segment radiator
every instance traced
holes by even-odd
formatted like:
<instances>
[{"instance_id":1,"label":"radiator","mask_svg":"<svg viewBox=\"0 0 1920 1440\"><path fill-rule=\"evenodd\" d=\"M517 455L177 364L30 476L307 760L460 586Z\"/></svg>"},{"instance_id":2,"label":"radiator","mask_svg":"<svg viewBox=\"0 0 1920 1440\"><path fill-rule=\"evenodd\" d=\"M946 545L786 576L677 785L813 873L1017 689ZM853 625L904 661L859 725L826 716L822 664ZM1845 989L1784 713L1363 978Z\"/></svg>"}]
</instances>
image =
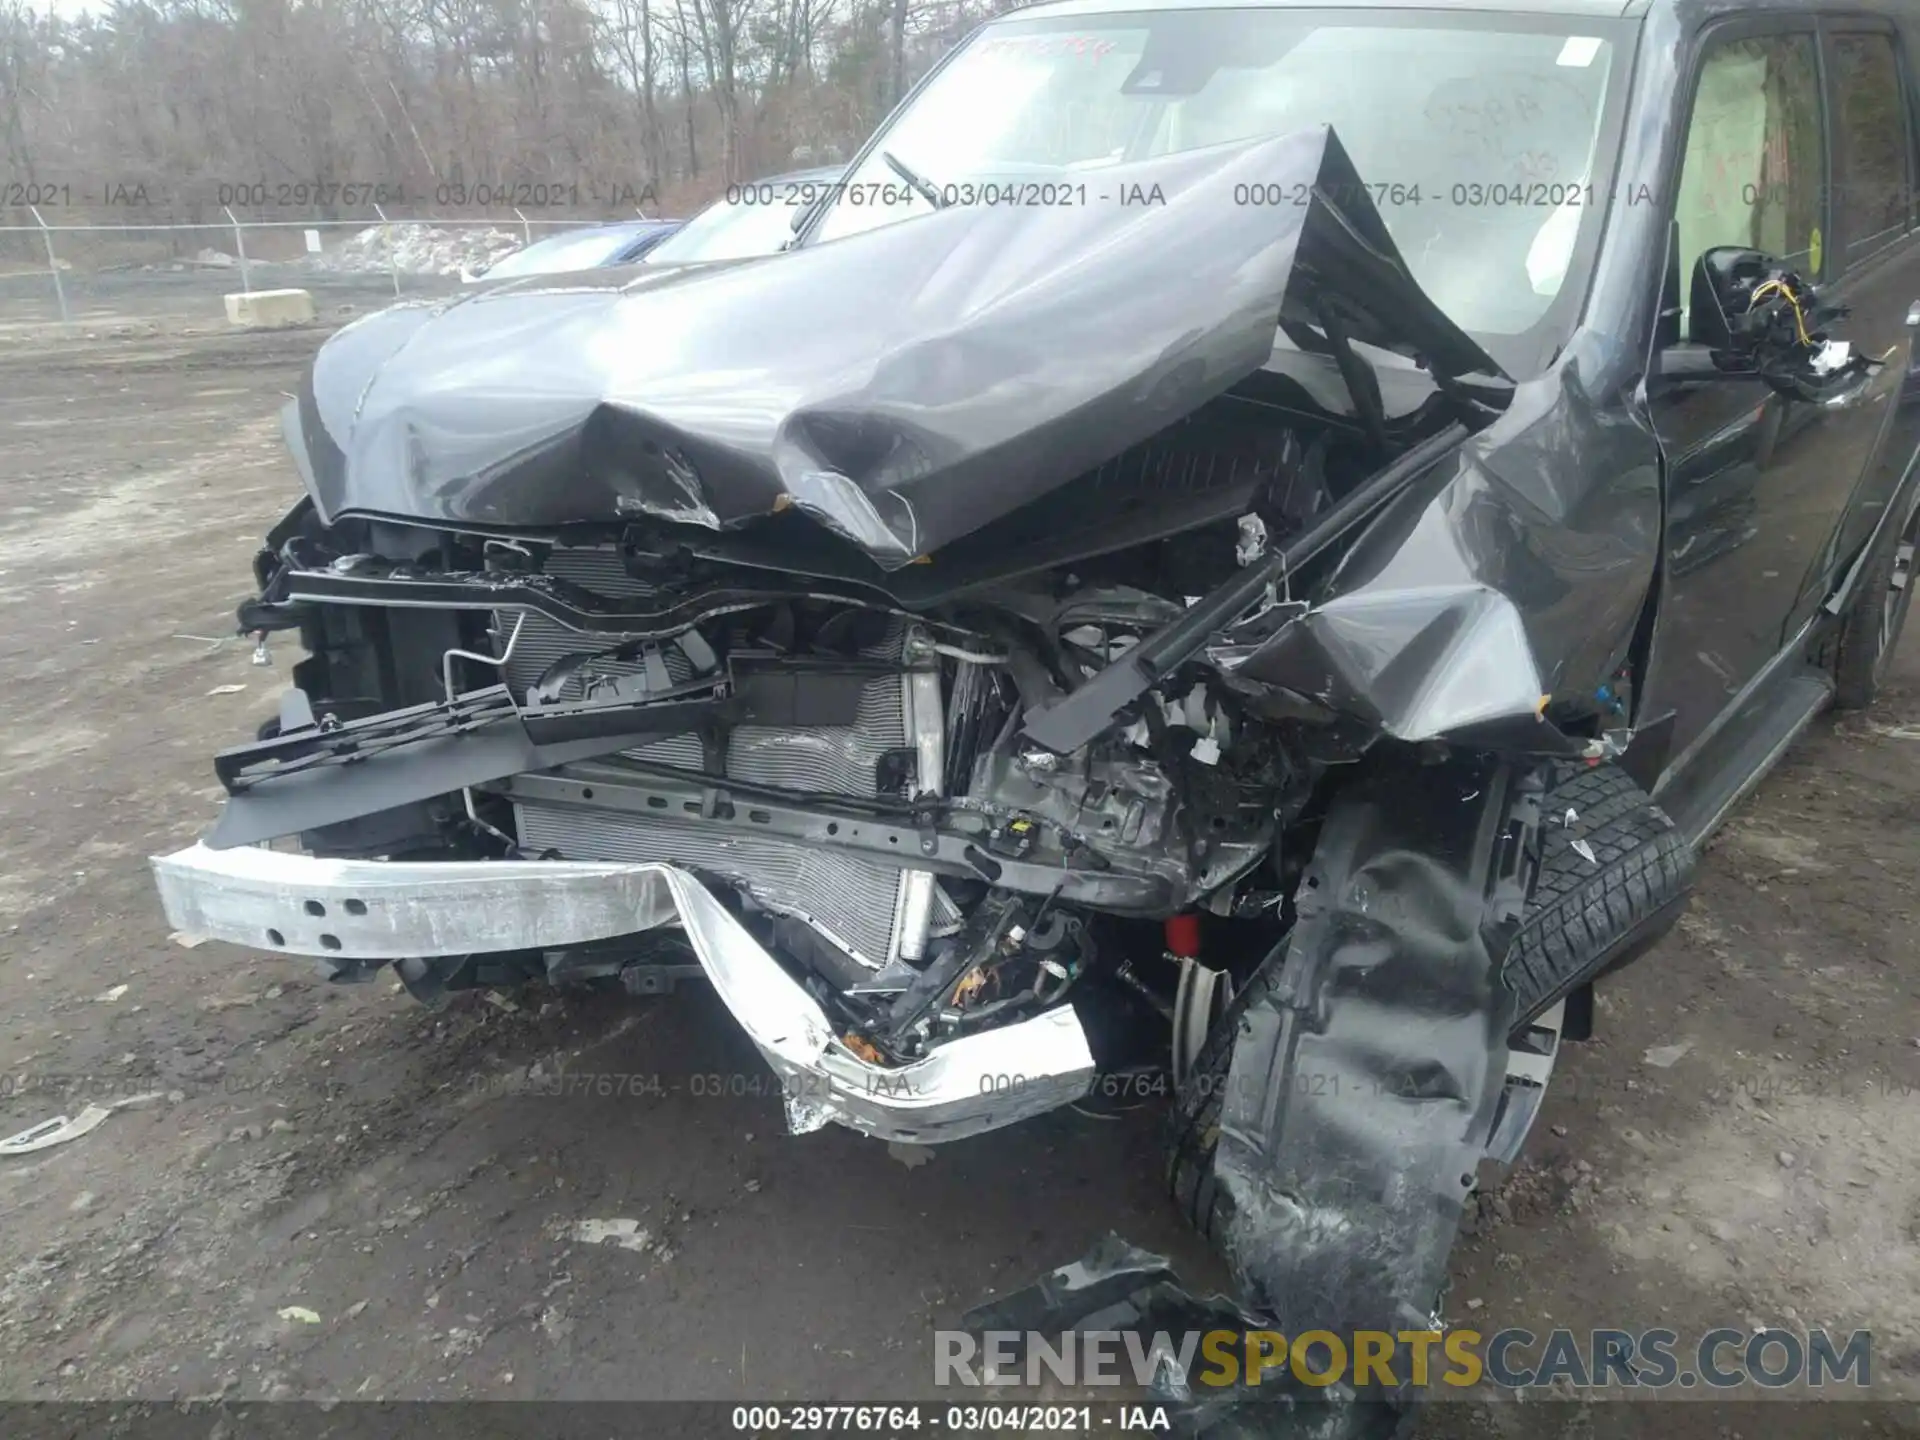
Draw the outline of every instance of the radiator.
<instances>
[{"instance_id":1,"label":"radiator","mask_svg":"<svg viewBox=\"0 0 1920 1440\"><path fill-rule=\"evenodd\" d=\"M959 914L936 885L929 907L908 904L913 872L826 848L766 837L719 822L637 818L617 812L516 804L520 843L534 851L556 850L566 858L672 863L724 877L768 908L805 920L861 965L876 970L905 955L918 958L928 933L942 933L957 924ZM730 733L725 769L730 779L787 789L870 797L876 793L876 766L886 751L911 748L905 675L887 675L866 682L852 726L799 729L741 726ZM566 654L617 647L621 636L580 634L537 612L527 612L504 670L507 683L518 697ZM617 548L555 548L546 572L612 599L647 594L647 587L626 574ZM703 750L697 736L668 737L624 754L637 761L692 770L703 768ZM869 658L898 659L903 635L897 623L884 642L867 650ZM665 645L661 651L676 682L690 677L691 667L676 647ZM601 671L640 670L638 660L629 667L602 662ZM512 633L511 617L499 617L498 637Z\"/></svg>"}]
</instances>

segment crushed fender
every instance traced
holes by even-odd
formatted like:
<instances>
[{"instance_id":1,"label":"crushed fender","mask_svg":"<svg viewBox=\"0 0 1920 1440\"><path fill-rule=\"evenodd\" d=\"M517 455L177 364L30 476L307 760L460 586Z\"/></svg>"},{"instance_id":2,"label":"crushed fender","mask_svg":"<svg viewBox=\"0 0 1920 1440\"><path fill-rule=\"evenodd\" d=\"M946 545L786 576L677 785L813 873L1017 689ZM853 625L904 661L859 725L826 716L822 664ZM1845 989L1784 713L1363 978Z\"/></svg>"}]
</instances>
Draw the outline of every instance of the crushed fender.
<instances>
[{"instance_id":1,"label":"crushed fender","mask_svg":"<svg viewBox=\"0 0 1920 1440\"><path fill-rule=\"evenodd\" d=\"M1228 1258L1242 1302L1195 1298L1179 1287L1165 1261L1115 1238L1031 1286L968 1314L970 1328L1048 1332L1074 1328L1126 1331L1273 1330L1280 1333L1437 1330L1450 1250L1493 1134L1506 1072L1513 999L1499 971L1520 924L1536 865L1544 778L1536 769L1485 759L1388 770L1336 800L1296 896L1298 923L1228 1014L1238 1030L1219 1099L1217 1146L1209 1156L1182 1155L1192 1171L1182 1198ZM1209 1432L1345 1438L1389 1434L1416 1396L1406 1384L1356 1391L1344 1381L1310 1393L1288 1382L1227 1386L1213 1396L1171 1373L1155 1384ZM1176 1118L1190 1124L1205 1105L1205 1087L1194 1088Z\"/></svg>"}]
</instances>

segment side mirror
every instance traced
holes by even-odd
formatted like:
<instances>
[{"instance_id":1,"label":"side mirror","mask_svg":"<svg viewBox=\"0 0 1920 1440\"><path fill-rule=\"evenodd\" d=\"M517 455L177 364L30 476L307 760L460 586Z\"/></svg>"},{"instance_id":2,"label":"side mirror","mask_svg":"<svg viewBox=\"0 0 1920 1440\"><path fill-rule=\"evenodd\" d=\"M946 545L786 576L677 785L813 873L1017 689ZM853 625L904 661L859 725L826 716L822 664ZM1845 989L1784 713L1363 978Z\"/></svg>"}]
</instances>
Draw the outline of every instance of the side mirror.
<instances>
[{"instance_id":1,"label":"side mirror","mask_svg":"<svg viewBox=\"0 0 1920 1440\"><path fill-rule=\"evenodd\" d=\"M1734 247L1714 247L1702 253L1695 265L1690 279L1688 340L1711 351L1746 351L1753 345L1737 319L1749 310L1754 289L1764 282L1773 266L1762 252Z\"/></svg>"},{"instance_id":2,"label":"side mirror","mask_svg":"<svg viewBox=\"0 0 1920 1440\"><path fill-rule=\"evenodd\" d=\"M1844 307L1821 303L1816 289L1759 250L1717 246L1702 253L1691 270L1686 343L1667 343L1657 351L1656 376L1678 382L1707 382L1759 378L1789 398L1822 399L1834 391L1839 366L1845 365L1850 376L1862 361L1847 366L1845 346L1834 361L1822 363L1827 350L1823 324L1846 313Z\"/></svg>"}]
</instances>

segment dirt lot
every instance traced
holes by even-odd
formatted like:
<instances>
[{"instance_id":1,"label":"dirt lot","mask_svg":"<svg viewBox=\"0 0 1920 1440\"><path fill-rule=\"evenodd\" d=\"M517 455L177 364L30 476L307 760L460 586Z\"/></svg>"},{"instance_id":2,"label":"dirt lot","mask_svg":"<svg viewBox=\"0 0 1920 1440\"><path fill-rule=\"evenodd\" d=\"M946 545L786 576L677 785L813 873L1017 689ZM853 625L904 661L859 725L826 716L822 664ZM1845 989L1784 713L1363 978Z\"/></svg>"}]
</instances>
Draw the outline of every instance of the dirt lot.
<instances>
[{"instance_id":1,"label":"dirt lot","mask_svg":"<svg viewBox=\"0 0 1920 1440\"><path fill-rule=\"evenodd\" d=\"M225 630L259 534L295 497L274 414L320 336L184 328L172 318L97 316L69 334L0 317L0 1134L92 1102L145 1096L72 1145L0 1164L0 1394L9 1397L896 1397L931 1394L931 1330L982 1298L1076 1255L1108 1229L1174 1256L1190 1284L1218 1285L1222 1274L1160 1198L1154 1112L1100 1119L1069 1112L908 1163L842 1129L789 1139L771 1096L723 1092L757 1085L758 1059L709 995L626 1002L530 996L514 1011L471 999L432 1013L381 983L332 989L296 961L168 939L144 858L190 841L216 811L209 755L267 714L292 656L263 671ZM1877 711L1817 725L1717 843L1682 932L1604 994L1596 1042L1570 1052L1526 1166L1488 1203L1458 1253L1448 1317L1474 1326L1872 1327L1877 1391L1920 1394L1920 978L1914 938L1920 835L1920 648L1909 642L1904 670ZM625 1094L525 1094L529 1068L660 1077ZM1539 1415L1435 1410L1427 1433L1548 1434ZM578 1221L636 1220L631 1248L576 1239ZM1650 1435L1732 1434L1701 1411L1661 1419ZM1846 1434L1884 1433L1894 1418L1847 1413ZM1592 1434L1592 1414L1552 1422Z\"/></svg>"}]
</instances>

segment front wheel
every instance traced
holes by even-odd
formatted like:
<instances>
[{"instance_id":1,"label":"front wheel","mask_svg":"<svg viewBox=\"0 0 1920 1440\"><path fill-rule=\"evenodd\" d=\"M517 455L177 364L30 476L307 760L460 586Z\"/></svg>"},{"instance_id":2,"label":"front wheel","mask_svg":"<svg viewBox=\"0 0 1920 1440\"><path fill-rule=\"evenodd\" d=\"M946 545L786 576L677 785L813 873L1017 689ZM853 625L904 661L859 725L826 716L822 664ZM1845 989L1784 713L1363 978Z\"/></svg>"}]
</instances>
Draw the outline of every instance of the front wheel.
<instances>
[{"instance_id":1,"label":"front wheel","mask_svg":"<svg viewBox=\"0 0 1920 1440\"><path fill-rule=\"evenodd\" d=\"M1508 1072L1535 1080L1543 1089L1560 1039L1559 1007L1574 990L1641 956L1674 926L1688 901L1695 859L1683 835L1628 775L1615 764L1555 763L1542 798L1540 867L1521 926L1505 958L1501 979L1515 995ZM1208 1033L1183 1083L1170 1123L1166 1176L1178 1208L1202 1234L1217 1241L1220 1220L1213 1164L1239 1018L1273 980L1264 973L1237 995ZM1525 1140L1525 1124L1538 1105L1504 1116L1491 1148L1510 1160Z\"/></svg>"},{"instance_id":2,"label":"front wheel","mask_svg":"<svg viewBox=\"0 0 1920 1440\"><path fill-rule=\"evenodd\" d=\"M1519 1041L1530 1022L1584 984L1641 956L1676 923L1686 905L1695 861L1690 846L1667 816L1617 764L1556 763L1543 807L1542 865L1526 917L1506 959L1503 978L1516 995L1513 1036Z\"/></svg>"}]
</instances>

